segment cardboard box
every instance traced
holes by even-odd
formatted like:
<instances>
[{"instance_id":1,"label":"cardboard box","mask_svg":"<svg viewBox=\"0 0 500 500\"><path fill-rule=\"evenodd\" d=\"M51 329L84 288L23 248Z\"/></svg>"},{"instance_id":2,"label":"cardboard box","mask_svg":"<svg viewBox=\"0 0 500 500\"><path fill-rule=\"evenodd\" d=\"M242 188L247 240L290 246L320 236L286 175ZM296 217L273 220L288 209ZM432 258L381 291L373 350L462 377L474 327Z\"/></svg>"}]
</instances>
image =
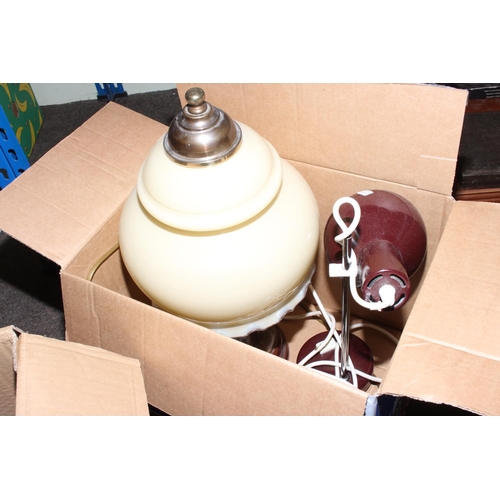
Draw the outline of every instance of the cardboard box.
<instances>
[{"instance_id":1,"label":"cardboard box","mask_svg":"<svg viewBox=\"0 0 500 500\"><path fill-rule=\"evenodd\" d=\"M87 273L117 242L121 206L136 182L138 172L153 143L167 130L165 126L111 102L0 193L0 228L60 265L67 334L67 340L98 347L140 360L149 403L172 415L363 415L381 394L402 395L437 403L445 403L483 414L500 414L500 399L491 396L500 391L500 342L493 329L500 312L496 297L500 289L499 238L492 230L500 215L499 205L455 201L451 195L467 95L466 91L429 85L269 84L202 84L208 101L255 129L304 175L317 197L323 226L337 198L365 189L388 189L407 197L421 212L429 234L427 260L412 281L413 297L403 308L391 313L368 313L353 305L353 314L403 332L397 349L378 336L365 335L376 357L375 373L385 380L365 393L292 362L303 342L318 328L314 322L281 322L291 346L289 362L153 308L128 276L117 251L104 261L90 282ZM313 284L328 309L340 311L340 280L329 279L321 241ZM190 85L177 85L181 96Z\"/></svg>"},{"instance_id":2,"label":"cardboard box","mask_svg":"<svg viewBox=\"0 0 500 500\"><path fill-rule=\"evenodd\" d=\"M149 412L141 369L138 361L97 348L48 338L23 332L11 326L0 329L0 415L9 416L104 416L109 415L148 416Z\"/></svg>"}]
</instances>

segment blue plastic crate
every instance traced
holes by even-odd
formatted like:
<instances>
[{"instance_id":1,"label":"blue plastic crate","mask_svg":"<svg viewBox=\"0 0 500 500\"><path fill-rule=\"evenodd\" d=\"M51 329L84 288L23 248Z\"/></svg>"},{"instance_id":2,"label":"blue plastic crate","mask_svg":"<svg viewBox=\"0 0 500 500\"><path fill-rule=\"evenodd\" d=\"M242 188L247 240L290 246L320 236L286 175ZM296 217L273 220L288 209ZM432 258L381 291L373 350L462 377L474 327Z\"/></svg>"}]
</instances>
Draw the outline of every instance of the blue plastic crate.
<instances>
[{"instance_id":1,"label":"blue plastic crate","mask_svg":"<svg viewBox=\"0 0 500 500\"><path fill-rule=\"evenodd\" d=\"M2 189L23 172L29 168L30 164L28 159L17 139L11 126L2 108L0 106L0 189Z\"/></svg>"},{"instance_id":2,"label":"blue plastic crate","mask_svg":"<svg viewBox=\"0 0 500 500\"><path fill-rule=\"evenodd\" d=\"M117 97L122 97L127 95L127 92L125 91L122 83L95 83L99 100L108 99L106 100L113 101Z\"/></svg>"}]
</instances>

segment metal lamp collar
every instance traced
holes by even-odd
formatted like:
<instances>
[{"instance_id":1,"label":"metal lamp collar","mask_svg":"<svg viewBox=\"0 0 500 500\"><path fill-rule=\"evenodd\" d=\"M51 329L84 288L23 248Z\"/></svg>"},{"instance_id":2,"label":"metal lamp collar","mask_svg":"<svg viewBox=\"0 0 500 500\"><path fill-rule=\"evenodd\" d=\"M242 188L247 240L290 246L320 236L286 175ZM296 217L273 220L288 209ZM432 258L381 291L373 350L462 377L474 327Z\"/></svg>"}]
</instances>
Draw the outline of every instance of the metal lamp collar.
<instances>
[{"instance_id":1,"label":"metal lamp collar","mask_svg":"<svg viewBox=\"0 0 500 500\"><path fill-rule=\"evenodd\" d=\"M230 118L225 112L205 101L205 93L201 88L195 87L188 90L185 95L187 103L182 112L177 114L170 126L164 140L164 147L168 156L177 163L191 167L204 167L214 165L224 161L231 157L237 150L241 142L242 134L239 125Z\"/></svg>"}]
</instances>

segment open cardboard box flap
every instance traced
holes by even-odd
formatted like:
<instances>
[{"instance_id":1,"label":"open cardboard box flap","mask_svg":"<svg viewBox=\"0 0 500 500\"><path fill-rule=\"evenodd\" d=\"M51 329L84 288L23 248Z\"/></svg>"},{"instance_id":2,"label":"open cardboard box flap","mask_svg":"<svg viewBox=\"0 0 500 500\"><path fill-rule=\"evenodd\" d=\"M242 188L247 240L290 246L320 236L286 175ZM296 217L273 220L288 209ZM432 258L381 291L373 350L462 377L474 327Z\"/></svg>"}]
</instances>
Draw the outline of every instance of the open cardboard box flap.
<instances>
[{"instance_id":1,"label":"open cardboard box flap","mask_svg":"<svg viewBox=\"0 0 500 500\"><path fill-rule=\"evenodd\" d=\"M94 347L52 339L19 331L13 327L0 328L0 414L24 416L37 415L62 416L132 415L145 416L149 415L144 383L139 362L129 358Z\"/></svg>"},{"instance_id":2,"label":"open cardboard box flap","mask_svg":"<svg viewBox=\"0 0 500 500\"><path fill-rule=\"evenodd\" d=\"M136 182L138 169L157 138L165 132L166 126L134 112L134 120L127 119L132 111L111 102L40 159L34 167L23 173L22 182L10 184L0 198L1 229L12 236L64 268L74 257L82 247L111 216L129 193Z\"/></svg>"},{"instance_id":3,"label":"open cardboard box flap","mask_svg":"<svg viewBox=\"0 0 500 500\"><path fill-rule=\"evenodd\" d=\"M282 158L412 187L431 192L451 195L465 107L468 93L461 90L429 85L372 84L177 84L179 94L184 103L185 90L193 86L202 86L207 100L227 112L233 119L243 122L256 130L274 146Z\"/></svg>"},{"instance_id":4,"label":"open cardboard box flap","mask_svg":"<svg viewBox=\"0 0 500 500\"><path fill-rule=\"evenodd\" d=\"M428 232L428 257L417 284L415 296L398 314L378 315L377 322L405 329L380 391L465 407L481 413L498 412L490 405L484 406L481 397L468 395L478 389L476 380L460 373L459 384L452 386L445 369L435 370L434 354L426 355L425 344L448 355L466 354L463 363L472 365L470 373L481 372L487 362L492 364L492 373L500 373L492 329L477 319L477 310L484 310L483 302L470 292L475 275L472 268L497 254L494 244L468 253L462 253L458 228L473 221L474 203L455 203L451 195L467 97L466 91L427 85L202 84L209 102L225 110L232 118L246 123L270 141L282 156L296 166L313 188L320 206L321 224L325 223L335 199L365 188L391 189L409 198L422 213ZM105 271L92 284L84 278L91 263L117 240L120 208L135 183L139 169L153 143L165 132L166 127L112 102L0 193L0 228L61 265L69 340L94 345L141 360L150 403L172 414L317 413L362 414L368 395L332 380L172 316L135 300L123 278ZM320 296L326 296L330 307L339 311L339 286L328 279L321 243L314 283ZM484 223L497 217L496 208L481 205ZM120 269L119 253L109 259L110 268ZM459 336L455 337L458 324L475 325ZM453 280L467 281L467 292L461 293ZM500 283L488 281L484 273L493 296ZM477 345L463 340L467 337L483 339ZM191 85L177 85L181 96ZM427 383L418 384L426 372L430 375ZM449 297L442 298L436 290L446 291Z\"/></svg>"},{"instance_id":5,"label":"open cardboard box flap","mask_svg":"<svg viewBox=\"0 0 500 500\"><path fill-rule=\"evenodd\" d=\"M460 201L455 203L437 251L404 330L403 335L391 362L391 367L381 386L381 392L405 395L437 403L446 403L480 413L495 415L500 414L500 401L497 396L500 392L500 338L495 328L500 322L500 234L497 229L500 218L500 204Z\"/></svg>"}]
</instances>

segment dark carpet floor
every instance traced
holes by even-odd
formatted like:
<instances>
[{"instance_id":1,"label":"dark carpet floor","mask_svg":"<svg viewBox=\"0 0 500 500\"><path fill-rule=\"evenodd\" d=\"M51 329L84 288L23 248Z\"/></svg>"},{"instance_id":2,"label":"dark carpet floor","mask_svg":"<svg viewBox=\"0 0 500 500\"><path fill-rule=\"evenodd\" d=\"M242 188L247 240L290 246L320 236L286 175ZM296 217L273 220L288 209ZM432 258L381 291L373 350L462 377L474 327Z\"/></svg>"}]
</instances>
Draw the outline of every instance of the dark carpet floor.
<instances>
[{"instance_id":1,"label":"dark carpet floor","mask_svg":"<svg viewBox=\"0 0 500 500\"><path fill-rule=\"evenodd\" d=\"M64 318L58 267L54 264L4 233L0 234L0 326L14 325L25 331L63 340L65 336ZM30 160L31 165L104 106L108 102L95 99L60 105L42 106L43 124L35 144ZM474 166L474 154L478 159L477 163L484 166L485 162L497 169L500 164L500 156L497 138L500 113L479 113L466 120L461 148L465 153L469 173ZM181 106L177 90L174 90L136 94L117 98L115 102L167 125L180 110ZM408 401L403 404L406 415L467 415L467 412L444 405L434 405L413 401ZM158 414L151 408L151 414Z\"/></svg>"}]
</instances>

